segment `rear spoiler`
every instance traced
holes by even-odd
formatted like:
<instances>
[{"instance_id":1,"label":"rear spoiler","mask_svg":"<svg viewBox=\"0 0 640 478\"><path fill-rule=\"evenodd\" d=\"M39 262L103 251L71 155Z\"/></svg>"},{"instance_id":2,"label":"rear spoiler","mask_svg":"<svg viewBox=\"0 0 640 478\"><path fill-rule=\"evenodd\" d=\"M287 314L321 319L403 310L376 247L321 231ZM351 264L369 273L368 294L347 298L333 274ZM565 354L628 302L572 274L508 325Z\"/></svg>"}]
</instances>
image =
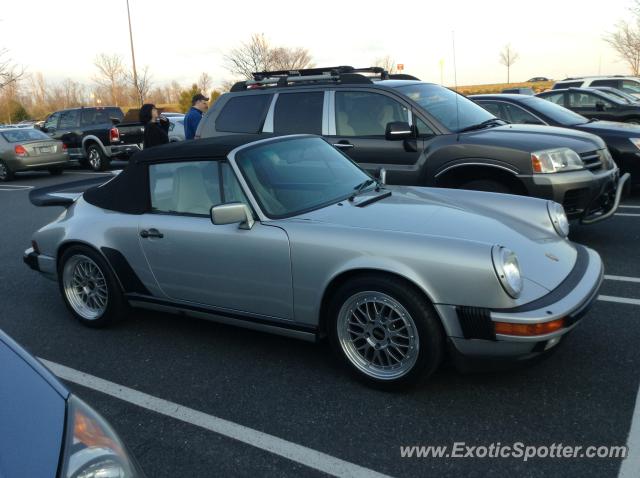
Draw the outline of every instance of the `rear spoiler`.
<instances>
[{"instance_id":1,"label":"rear spoiler","mask_svg":"<svg viewBox=\"0 0 640 478\"><path fill-rule=\"evenodd\" d=\"M112 179L122 171L118 170L116 171L111 171L109 175L98 176L87 179L60 184L34 189L29 192L29 199L32 204L39 207L54 206L58 206L69 207L87 190L93 187L98 186Z\"/></svg>"}]
</instances>

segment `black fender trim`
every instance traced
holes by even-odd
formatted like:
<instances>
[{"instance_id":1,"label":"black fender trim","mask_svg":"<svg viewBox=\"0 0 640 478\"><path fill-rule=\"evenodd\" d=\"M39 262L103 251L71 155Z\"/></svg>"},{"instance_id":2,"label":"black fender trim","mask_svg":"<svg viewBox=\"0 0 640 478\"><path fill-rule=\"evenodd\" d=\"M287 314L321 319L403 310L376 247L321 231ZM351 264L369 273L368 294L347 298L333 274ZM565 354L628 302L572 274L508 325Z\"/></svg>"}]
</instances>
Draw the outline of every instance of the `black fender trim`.
<instances>
[{"instance_id":1,"label":"black fender trim","mask_svg":"<svg viewBox=\"0 0 640 478\"><path fill-rule=\"evenodd\" d=\"M115 249L107 247L102 247L101 251L112 268L123 288L123 293L136 293L146 295L152 295L136 274L122 253Z\"/></svg>"}]
</instances>

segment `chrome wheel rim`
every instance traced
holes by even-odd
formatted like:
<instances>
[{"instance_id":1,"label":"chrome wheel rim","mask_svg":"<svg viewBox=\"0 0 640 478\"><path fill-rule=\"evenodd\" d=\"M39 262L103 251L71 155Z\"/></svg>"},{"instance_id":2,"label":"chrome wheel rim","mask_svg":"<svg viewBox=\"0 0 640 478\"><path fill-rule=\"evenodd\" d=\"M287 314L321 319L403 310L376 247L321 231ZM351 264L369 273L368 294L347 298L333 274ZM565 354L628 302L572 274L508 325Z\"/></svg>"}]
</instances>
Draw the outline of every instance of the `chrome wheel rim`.
<instances>
[{"instance_id":1,"label":"chrome wheel rim","mask_svg":"<svg viewBox=\"0 0 640 478\"><path fill-rule=\"evenodd\" d=\"M109 295L105 277L101 270L93 260L86 256L82 255L76 255L66 262L63 269L63 286L65 295L69 303L75 312L83 318L89 320L94 320L99 318L105 313L108 303Z\"/></svg>"},{"instance_id":2,"label":"chrome wheel rim","mask_svg":"<svg viewBox=\"0 0 640 478\"><path fill-rule=\"evenodd\" d=\"M89 163L93 169L99 169L101 161L100 154L98 150L94 148L91 148L88 155Z\"/></svg>"},{"instance_id":3,"label":"chrome wheel rim","mask_svg":"<svg viewBox=\"0 0 640 478\"><path fill-rule=\"evenodd\" d=\"M419 338L414 320L404 306L390 296L383 293L372 291L364 291L351 296L344 304L340 310L337 322L339 343L348 360L362 373L379 380L391 380L400 378L412 370L417 360L419 351Z\"/></svg>"}]
</instances>

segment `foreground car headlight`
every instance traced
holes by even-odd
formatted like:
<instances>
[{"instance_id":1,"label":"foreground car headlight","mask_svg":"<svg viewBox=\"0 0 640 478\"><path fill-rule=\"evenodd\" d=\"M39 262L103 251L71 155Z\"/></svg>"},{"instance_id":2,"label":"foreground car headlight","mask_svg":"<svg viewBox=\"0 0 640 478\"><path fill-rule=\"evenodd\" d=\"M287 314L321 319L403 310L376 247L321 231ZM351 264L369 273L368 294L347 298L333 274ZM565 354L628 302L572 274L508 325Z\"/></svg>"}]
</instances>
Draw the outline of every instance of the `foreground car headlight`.
<instances>
[{"instance_id":1,"label":"foreground car headlight","mask_svg":"<svg viewBox=\"0 0 640 478\"><path fill-rule=\"evenodd\" d=\"M567 148L548 149L531 153L532 168L534 173L553 173L574 170L584 169L584 164L579 155L571 149Z\"/></svg>"},{"instance_id":2,"label":"foreground car headlight","mask_svg":"<svg viewBox=\"0 0 640 478\"><path fill-rule=\"evenodd\" d=\"M547 207L550 219L557 233L562 237L567 237L569 233L569 222L563 207L562 205L553 201L547 201Z\"/></svg>"},{"instance_id":3,"label":"foreground car headlight","mask_svg":"<svg viewBox=\"0 0 640 478\"><path fill-rule=\"evenodd\" d=\"M523 283L517 257L514 252L504 247L496 245L492 249L492 256L494 268L498 278L502 286L508 294L513 298L519 297L523 287Z\"/></svg>"},{"instance_id":4,"label":"foreground car headlight","mask_svg":"<svg viewBox=\"0 0 640 478\"><path fill-rule=\"evenodd\" d=\"M61 478L136 478L145 476L133 458L129 456L124 445L112 428L100 415L79 399L73 395L68 399L67 421Z\"/></svg>"}]
</instances>

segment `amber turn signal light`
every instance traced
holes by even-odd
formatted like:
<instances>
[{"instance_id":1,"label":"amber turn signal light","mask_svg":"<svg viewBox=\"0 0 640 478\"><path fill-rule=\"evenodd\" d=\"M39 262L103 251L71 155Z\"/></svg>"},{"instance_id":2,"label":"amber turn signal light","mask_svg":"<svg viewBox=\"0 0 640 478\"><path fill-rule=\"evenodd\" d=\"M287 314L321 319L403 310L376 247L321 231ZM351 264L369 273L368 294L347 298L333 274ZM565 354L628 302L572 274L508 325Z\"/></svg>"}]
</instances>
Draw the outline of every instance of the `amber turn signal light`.
<instances>
[{"instance_id":1,"label":"amber turn signal light","mask_svg":"<svg viewBox=\"0 0 640 478\"><path fill-rule=\"evenodd\" d=\"M562 329L564 325L564 318L561 318L547 322L534 324L513 323L501 322L494 322L495 332L496 334L518 336L535 336L548 334Z\"/></svg>"}]
</instances>

